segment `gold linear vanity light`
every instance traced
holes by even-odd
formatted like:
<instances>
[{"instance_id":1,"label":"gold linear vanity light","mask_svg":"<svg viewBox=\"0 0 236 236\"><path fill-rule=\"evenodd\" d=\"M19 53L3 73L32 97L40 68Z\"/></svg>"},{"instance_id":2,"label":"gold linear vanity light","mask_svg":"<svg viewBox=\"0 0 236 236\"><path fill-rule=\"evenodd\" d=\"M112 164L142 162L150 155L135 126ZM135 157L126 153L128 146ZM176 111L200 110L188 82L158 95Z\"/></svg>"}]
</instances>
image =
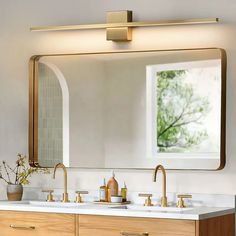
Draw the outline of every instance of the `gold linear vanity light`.
<instances>
[{"instance_id":1,"label":"gold linear vanity light","mask_svg":"<svg viewBox=\"0 0 236 236\"><path fill-rule=\"evenodd\" d=\"M59 31L72 30L95 29L106 29L107 40L118 41L132 41L132 28L137 27L160 26L179 25L202 24L218 23L220 19L216 18L209 18L191 19L179 20L157 21L132 22L132 11L125 11L107 12L107 23L101 24L91 24L79 25L57 26L35 27L30 28L31 31Z\"/></svg>"}]
</instances>

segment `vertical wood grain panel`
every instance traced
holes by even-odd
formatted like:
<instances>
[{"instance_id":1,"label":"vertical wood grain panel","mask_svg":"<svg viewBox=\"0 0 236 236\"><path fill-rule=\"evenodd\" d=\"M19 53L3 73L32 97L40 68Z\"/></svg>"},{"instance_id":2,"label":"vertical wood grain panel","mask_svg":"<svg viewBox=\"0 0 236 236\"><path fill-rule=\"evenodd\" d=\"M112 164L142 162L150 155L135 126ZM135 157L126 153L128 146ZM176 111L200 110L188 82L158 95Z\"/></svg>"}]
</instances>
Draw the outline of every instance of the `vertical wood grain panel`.
<instances>
[{"instance_id":1,"label":"vertical wood grain panel","mask_svg":"<svg viewBox=\"0 0 236 236\"><path fill-rule=\"evenodd\" d=\"M235 236L235 214L231 214L227 215L218 217L211 218L204 220L196 221L196 236Z\"/></svg>"}]
</instances>

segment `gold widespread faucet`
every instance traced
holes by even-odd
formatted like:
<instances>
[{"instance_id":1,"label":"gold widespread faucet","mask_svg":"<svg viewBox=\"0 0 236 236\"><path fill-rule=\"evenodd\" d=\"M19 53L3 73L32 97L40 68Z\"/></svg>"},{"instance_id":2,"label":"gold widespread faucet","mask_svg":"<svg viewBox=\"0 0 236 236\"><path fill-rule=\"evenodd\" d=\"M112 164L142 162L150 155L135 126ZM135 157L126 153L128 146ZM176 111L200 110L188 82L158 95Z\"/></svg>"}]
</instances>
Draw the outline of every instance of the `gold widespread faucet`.
<instances>
[{"instance_id":1,"label":"gold widespread faucet","mask_svg":"<svg viewBox=\"0 0 236 236\"><path fill-rule=\"evenodd\" d=\"M154 171L153 182L156 182L157 176L157 174L158 170L162 171L163 177L163 184L162 189L163 187L162 194L161 203L161 207L168 207L167 197L166 190L166 172L165 168L161 165L157 165Z\"/></svg>"},{"instance_id":2,"label":"gold widespread faucet","mask_svg":"<svg viewBox=\"0 0 236 236\"><path fill-rule=\"evenodd\" d=\"M69 202L69 198L67 190L67 171L65 165L61 163L58 163L54 168L53 179L55 179L56 170L59 168L62 168L64 172L64 189L63 198L62 202L67 203L65 202Z\"/></svg>"}]
</instances>

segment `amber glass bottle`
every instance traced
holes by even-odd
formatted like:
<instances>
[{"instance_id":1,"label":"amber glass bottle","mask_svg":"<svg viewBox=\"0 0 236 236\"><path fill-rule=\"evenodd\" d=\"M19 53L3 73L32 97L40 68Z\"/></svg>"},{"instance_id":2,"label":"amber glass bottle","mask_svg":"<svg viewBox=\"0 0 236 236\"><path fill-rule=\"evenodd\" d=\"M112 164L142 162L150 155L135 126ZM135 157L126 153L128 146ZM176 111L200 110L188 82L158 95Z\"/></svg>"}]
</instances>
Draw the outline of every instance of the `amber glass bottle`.
<instances>
[{"instance_id":1,"label":"amber glass bottle","mask_svg":"<svg viewBox=\"0 0 236 236\"><path fill-rule=\"evenodd\" d=\"M108 200L108 193L106 184L106 180L104 178L102 185L100 187L99 191L100 201L103 202L107 202Z\"/></svg>"},{"instance_id":2,"label":"amber glass bottle","mask_svg":"<svg viewBox=\"0 0 236 236\"><path fill-rule=\"evenodd\" d=\"M117 196L118 194L118 189L119 189L117 180L115 178L115 174L113 170L112 172L112 176L109 180L107 184L108 194L108 200L110 200L110 196Z\"/></svg>"}]
</instances>

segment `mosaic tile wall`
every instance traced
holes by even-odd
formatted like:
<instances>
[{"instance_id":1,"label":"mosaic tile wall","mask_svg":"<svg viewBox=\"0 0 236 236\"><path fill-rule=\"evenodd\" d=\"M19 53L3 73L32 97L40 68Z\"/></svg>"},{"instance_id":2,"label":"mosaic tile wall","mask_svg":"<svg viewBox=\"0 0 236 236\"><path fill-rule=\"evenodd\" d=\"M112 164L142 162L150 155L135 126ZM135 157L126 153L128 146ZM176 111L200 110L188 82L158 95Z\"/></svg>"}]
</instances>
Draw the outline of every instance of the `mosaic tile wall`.
<instances>
[{"instance_id":1,"label":"mosaic tile wall","mask_svg":"<svg viewBox=\"0 0 236 236\"><path fill-rule=\"evenodd\" d=\"M38 132L39 132L38 153L41 166L51 166L55 163L62 162L63 158L63 119L62 92L60 84L55 74L49 67L44 64L40 63L39 66L39 71L40 77L38 86L39 88L39 123Z\"/></svg>"}]
</instances>

